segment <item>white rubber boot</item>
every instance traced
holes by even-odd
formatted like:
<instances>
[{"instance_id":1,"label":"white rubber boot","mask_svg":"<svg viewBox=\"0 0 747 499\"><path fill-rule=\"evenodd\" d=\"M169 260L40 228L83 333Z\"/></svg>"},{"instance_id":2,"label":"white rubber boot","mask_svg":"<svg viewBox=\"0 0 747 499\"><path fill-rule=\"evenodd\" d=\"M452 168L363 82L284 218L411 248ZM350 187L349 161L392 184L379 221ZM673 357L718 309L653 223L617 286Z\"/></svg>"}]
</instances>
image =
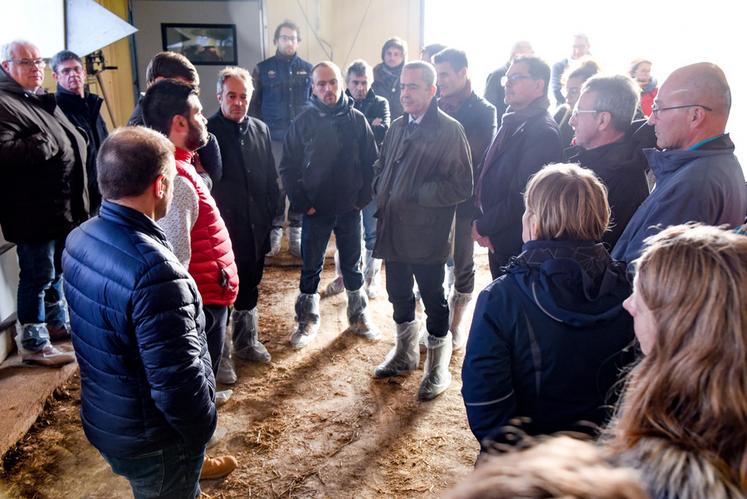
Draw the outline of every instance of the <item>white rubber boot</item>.
<instances>
[{"instance_id":1,"label":"white rubber boot","mask_svg":"<svg viewBox=\"0 0 747 499\"><path fill-rule=\"evenodd\" d=\"M395 346L387 355L383 363L376 368L374 374L375 378L382 378L394 376L416 369L420 358L420 354L418 348L418 321L396 324L397 329L395 341Z\"/></svg>"},{"instance_id":2,"label":"white rubber boot","mask_svg":"<svg viewBox=\"0 0 747 499\"><path fill-rule=\"evenodd\" d=\"M461 293L454 289L449 297L449 317L450 330L453 336L453 346L454 350L459 350L465 346L468 337L469 329L465 330L462 323L466 309L472 297L472 293Z\"/></svg>"},{"instance_id":3,"label":"white rubber boot","mask_svg":"<svg viewBox=\"0 0 747 499\"><path fill-rule=\"evenodd\" d=\"M382 264L382 260L373 257L373 250L366 250L365 254L364 269L364 278L366 290L369 299L373 299L377 297L381 294L381 278L380 271Z\"/></svg>"},{"instance_id":4,"label":"white rubber boot","mask_svg":"<svg viewBox=\"0 0 747 499\"><path fill-rule=\"evenodd\" d=\"M446 390L450 385L452 378L449 368L452 352L452 336L449 331L445 337L436 337L429 334L427 342L427 353L424 368L424 375L419 389L418 398L423 401L432 400Z\"/></svg>"},{"instance_id":5,"label":"white rubber boot","mask_svg":"<svg viewBox=\"0 0 747 499\"><path fill-rule=\"evenodd\" d=\"M269 353L262 343L258 339L258 313L256 307L248 311L244 310L234 310L232 315L233 325L233 345L234 355L247 361L261 363L268 363L272 360Z\"/></svg>"},{"instance_id":6,"label":"white rubber boot","mask_svg":"<svg viewBox=\"0 0 747 499\"><path fill-rule=\"evenodd\" d=\"M324 291L323 296L325 298L339 294L346 290L345 289L343 278L341 272L339 258L339 251L335 250L334 257L336 276L334 280L329 283L326 287Z\"/></svg>"},{"instance_id":7,"label":"white rubber boot","mask_svg":"<svg viewBox=\"0 0 747 499\"><path fill-rule=\"evenodd\" d=\"M281 242L283 233L283 229L280 227L275 227L271 229L270 238L270 249L266 256L271 257L277 256L279 254L281 246Z\"/></svg>"},{"instance_id":8,"label":"white rubber boot","mask_svg":"<svg viewBox=\"0 0 747 499\"><path fill-rule=\"evenodd\" d=\"M221 359L218 368L217 373L215 373L216 381L221 384L232 385L236 383L237 377L231 355L231 340L227 335L221 354Z\"/></svg>"},{"instance_id":9,"label":"white rubber boot","mask_svg":"<svg viewBox=\"0 0 747 499\"><path fill-rule=\"evenodd\" d=\"M356 334L370 340L378 340L381 336L380 330L371 322L367 307L368 303L366 295L362 288L355 291L346 290L347 294L347 314L350 330Z\"/></svg>"},{"instance_id":10,"label":"white rubber boot","mask_svg":"<svg viewBox=\"0 0 747 499\"><path fill-rule=\"evenodd\" d=\"M288 231L289 235L289 251L291 255L297 258L301 258L301 227L289 227Z\"/></svg>"},{"instance_id":11,"label":"white rubber boot","mask_svg":"<svg viewBox=\"0 0 747 499\"><path fill-rule=\"evenodd\" d=\"M320 296L318 293L310 294L300 293L297 298L295 308L297 327L290 336L289 340L292 348L296 349L300 349L308 345L315 337L318 333L320 318L319 306Z\"/></svg>"}]
</instances>

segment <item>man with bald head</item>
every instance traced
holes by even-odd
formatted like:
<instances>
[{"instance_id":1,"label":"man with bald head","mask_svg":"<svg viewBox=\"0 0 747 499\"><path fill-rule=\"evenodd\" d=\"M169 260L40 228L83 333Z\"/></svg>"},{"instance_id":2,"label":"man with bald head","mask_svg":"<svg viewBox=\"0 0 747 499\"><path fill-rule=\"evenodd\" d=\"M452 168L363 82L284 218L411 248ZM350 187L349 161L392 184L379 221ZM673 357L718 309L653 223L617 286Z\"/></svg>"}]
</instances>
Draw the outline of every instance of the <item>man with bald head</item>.
<instances>
[{"instance_id":1,"label":"man with bald head","mask_svg":"<svg viewBox=\"0 0 747 499\"><path fill-rule=\"evenodd\" d=\"M361 210L370 202L373 166L378 153L374 135L363 113L353 107L354 101L343 92L341 71L333 62L324 61L311 68L312 92L311 104L292 121L285 137L280 173L291 204L291 211L303 213L301 239L302 269L295 309L297 325L289 339L291 346L296 349L303 348L311 342L318 332L320 318L318 285L330 236L334 231L343 281L347 294L347 316L351 332L372 340L377 339L381 334L370 322L367 310L367 297L363 290L363 275L360 268L361 248Z\"/></svg>"},{"instance_id":2,"label":"man with bald head","mask_svg":"<svg viewBox=\"0 0 747 499\"><path fill-rule=\"evenodd\" d=\"M16 243L20 270L17 306L18 331L16 342L24 362L52 366L73 362L75 358L71 352L61 352L51 345L50 339L70 338L69 318L63 293L61 259L65 238L72 229L87 218L88 198L85 166L86 160L86 142L56 104L54 95L44 93L42 87L46 63L37 47L28 41L16 40L0 48L0 129L0 224L6 240Z\"/></svg>"},{"instance_id":3,"label":"man with bald head","mask_svg":"<svg viewBox=\"0 0 747 499\"><path fill-rule=\"evenodd\" d=\"M629 263L639 257L644 239L668 226L691 222L699 222L710 225L723 225L736 226L743 222L747 208L747 194L743 172L734 152L734 145L725 130L731 105L730 89L723 72L718 66L710 63L699 63L677 69L664 82L655 100L649 124L654 126L658 149L645 149L648 162L656 178L656 184L652 193L639 207L615 246L612 257Z\"/></svg>"}]
</instances>

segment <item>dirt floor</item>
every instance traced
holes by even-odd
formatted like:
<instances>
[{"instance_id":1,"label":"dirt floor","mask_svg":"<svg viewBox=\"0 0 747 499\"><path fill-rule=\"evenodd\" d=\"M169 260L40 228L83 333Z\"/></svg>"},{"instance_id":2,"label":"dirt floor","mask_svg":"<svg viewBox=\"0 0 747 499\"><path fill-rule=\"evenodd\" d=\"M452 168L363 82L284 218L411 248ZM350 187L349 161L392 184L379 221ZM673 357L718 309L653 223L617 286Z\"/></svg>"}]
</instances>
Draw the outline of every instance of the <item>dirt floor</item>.
<instances>
[{"instance_id":1,"label":"dirt floor","mask_svg":"<svg viewBox=\"0 0 747 499\"><path fill-rule=\"evenodd\" d=\"M408 375L388 380L374 380L371 373L393 344L394 327L386 295L371 301L374 321L385 334L380 342L370 342L346 332L345 295L323 299L321 329L316 341L302 351L292 351L286 342L293 325L293 304L297 290L299 267L269 267L266 271L260 299L261 336L274 358L269 366L253 365L237 360L238 383L233 386L234 397L220 409L218 425L227 429L229 434L208 454L233 453L240 467L225 479L202 482L203 493L213 498L260 497L434 497L470 471L479 448L467 426L460 390L460 369L463 352L455 353L451 366L454 380L449 390L432 402L418 403L416 395L422 373L422 354L420 369ZM6 454L0 481L0 496L30 498L109 498L132 497L127 481L115 475L84 436L79 419L79 380L77 375L69 385L56 392L43 416L15 449ZM490 281L486 254L477 255L477 290ZM322 277L322 287L332 278L333 268L328 264Z\"/></svg>"}]
</instances>

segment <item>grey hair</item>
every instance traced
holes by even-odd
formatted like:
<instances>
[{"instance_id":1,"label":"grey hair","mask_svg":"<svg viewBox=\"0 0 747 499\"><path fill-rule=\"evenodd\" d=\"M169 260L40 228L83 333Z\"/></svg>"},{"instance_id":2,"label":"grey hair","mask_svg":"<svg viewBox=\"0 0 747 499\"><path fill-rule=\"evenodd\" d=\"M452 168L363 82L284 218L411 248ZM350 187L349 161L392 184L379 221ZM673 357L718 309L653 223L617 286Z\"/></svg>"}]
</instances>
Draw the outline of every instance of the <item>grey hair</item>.
<instances>
[{"instance_id":1,"label":"grey hair","mask_svg":"<svg viewBox=\"0 0 747 499\"><path fill-rule=\"evenodd\" d=\"M254 91L254 87L251 75L246 69L235 66L227 66L220 70L218 74L217 85L217 94L222 94L225 82L229 78L235 78L242 81L246 85L248 93L252 93Z\"/></svg>"},{"instance_id":2,"label":"grey hair","mask_svg":"<svg viewBox=\"0 0 747 499\"><path fill-rule=\"evenodd\" d=\"M368 79L370 84L373 80L373 72L372 68L365 60L361 59L357 59L352 62L346 69L346 81L350 79L351 75L364 76Z\"/></svg>"},{"instance_id":3,"label":"grey hair","mask_svg":"<svg viewBox=\"0 0 747 499\"><path fill-rule=\"evenodd\" d=\"M587 80L582 89L582 94L588 92L595 92L597 96L595 110L609 112L612 116L612 125L618 131L623 132L627 131L633 120L639 101L639 89L633 80L629 76L619 74L608 76L594 76Z\"/></svg>"},{"instance_id":4,"label":"grey hair","mask_svg":"<svg viewBox=\"0 0 747 499\"><path fill-rule=\"evenodd\" d=\"M436 71L434 67L431 63L425 61L418 60L412 61L405 64L402 71L407 70L420 70L423 78L427 86L434 86L436 79Z\"/></svg>"},{"instance_id":5,"label":"grey hair","mask_svg":"<svg viewBox=\"0 0 747 499\"><path fill-rule=\"evenodd\" d=\"M19 46L29 45L36 48L36 45L26 40L22 39L17 39L11 41L6 44L2 45L2 48L0 48L0 61L12 61L13 51Z\"/></svg>"}]
</instances>

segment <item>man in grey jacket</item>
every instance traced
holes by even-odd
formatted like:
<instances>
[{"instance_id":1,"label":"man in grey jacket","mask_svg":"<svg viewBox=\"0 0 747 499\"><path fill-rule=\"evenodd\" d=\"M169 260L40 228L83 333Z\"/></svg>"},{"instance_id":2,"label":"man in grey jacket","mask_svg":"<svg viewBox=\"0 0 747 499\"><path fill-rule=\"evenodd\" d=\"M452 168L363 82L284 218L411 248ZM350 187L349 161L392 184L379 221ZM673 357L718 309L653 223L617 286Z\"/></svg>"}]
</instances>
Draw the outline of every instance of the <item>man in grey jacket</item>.
<instances>
[{"instance_id":1,"label":"man in grey jacket","mask_svg":"<svg viewBox=\"0 0 747 499\"><path fill-rule=\"evenodd\" d=\"M433 399L448 388L452 378L448 368L452 350L452 336L449 330L449 308L443 291L444 266L449 254L456 206L471 196L473 181L469 146L462 125L438 109L436 100L435 69L428 62L414 61L405 65L401 74L401 102L406 114L395 121L387 133L375 171L379 174L374 183L378 210L377 239L373 257L384 259L387 272L386 286L397 329L396 344L385 360L375 371L375 377L381 378L398 375L417 368L419 359L418 326L415 315L414 279L418 284L427 316L427 356L419 394L421 400Z\"/></svg>"},{"instance_id":2,"label":"man in grey jacket","mask_svg":"<svg viewBox=\"0 0 747 499\"><path fill-rule=\"evenodd\" d=\"M613 249L613 258L630 263L640 255L644 240L649 236L669 226L690 222L699 222L710 225L726 224L733 227L743 223L747 209L747 194L744 176L739 162L734 154L734 145L725 130L731 105L731 92L723 71L715 64L704 62L679 68L666 79L657 95L649 122L655 129L658 149L644 150L656 180L656 186L650 195L638 208Z\"/></svg>"}]
</instances>

